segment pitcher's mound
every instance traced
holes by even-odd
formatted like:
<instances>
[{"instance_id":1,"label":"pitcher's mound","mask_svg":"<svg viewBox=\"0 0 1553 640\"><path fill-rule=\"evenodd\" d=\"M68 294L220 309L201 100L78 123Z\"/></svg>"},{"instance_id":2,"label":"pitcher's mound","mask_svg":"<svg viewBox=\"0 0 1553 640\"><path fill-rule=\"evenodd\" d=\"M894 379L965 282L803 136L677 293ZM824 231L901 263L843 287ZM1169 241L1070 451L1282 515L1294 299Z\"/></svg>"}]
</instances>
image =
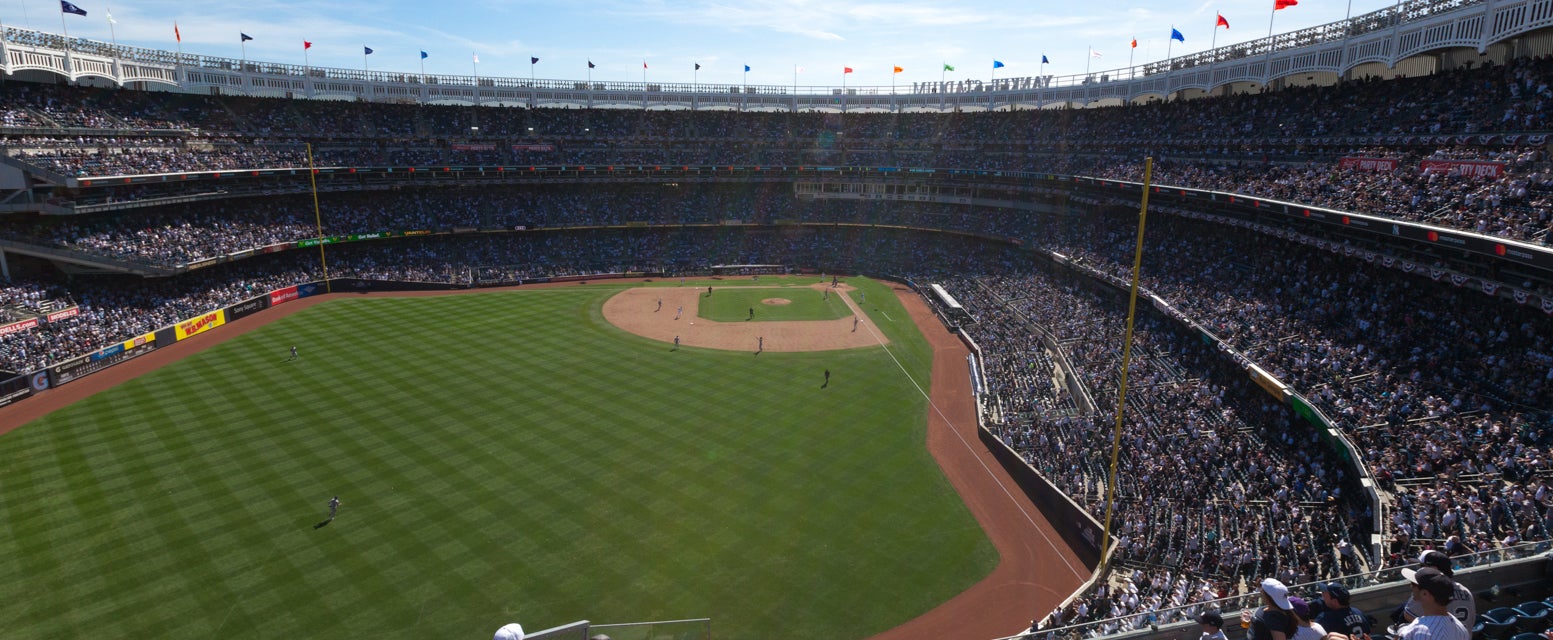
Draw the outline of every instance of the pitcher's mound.
<instances>
[{"instance_id":1,"label":"pitcher's mound","mask_svg":"<svg viewBox=\"0 0 1553 640\"><path fill-rule=\"evenodd\" d=\"M791 304L791 300L782 298L769 298L761 300L762 304L779 306L782 305L787 305Z\"/></svg>"}]
</instances>

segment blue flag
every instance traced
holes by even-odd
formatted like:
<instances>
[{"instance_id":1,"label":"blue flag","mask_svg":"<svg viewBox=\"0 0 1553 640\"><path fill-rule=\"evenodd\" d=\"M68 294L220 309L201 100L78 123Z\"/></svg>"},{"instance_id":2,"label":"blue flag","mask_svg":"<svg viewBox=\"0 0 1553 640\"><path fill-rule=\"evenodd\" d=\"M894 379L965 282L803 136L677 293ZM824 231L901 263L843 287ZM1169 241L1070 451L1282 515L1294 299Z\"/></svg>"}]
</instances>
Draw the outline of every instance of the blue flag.
<instances>
[{"instance_id":1,"label":"blue flag","mask_svg":"<svg viewBox=\"0 0 1553 640\"><path fill-rule=\"evenodd\" d=\"M536 64L541 60L537 57L531 57L531 65Z\"/></svg>"},{"instance_id":2,"label":"blue flag","mask_svg":"<svg viewBox=\"0 0 1553 640\"><path fill-rule=\"evenodd\" d=\"M1185 42L1184 35L1180 31L1172 27L1170 39Z\"/></svg>"},{"instance_id":3,"label":"blue flag","mask_svg":"<svg viewBox=\"0 0 1553 640\"><path fill-rule=\"evenodd\" d=\"M1006 65L1000 61L994 60L993 63L993 69L1002 68Z\"/></svg>"},{"instance_id":4,"label":"blue flag","mask_svg":"<svg viewBox=\"0 0 1553 640\"><path fill-rule=\"evenodd\" d=\"M596 68L596 65L589 60L587 64L588 69L592 69Z\"/></svg>"},{"instance_id":5,"label":"blue flag","mask_svg":"<svg viewBox=\"0 0 1553 640\"><path fill-rule=\"evenodd\" d=\"M244 42L253 40L254 38L244 33L240 33L240 42Z\"/></svg>"},{"instance_id":6,"label":"blue flag","mask_svg":"<svg viewBox=\"0 0 1553 640\"><path fill-rule=\"evenodd\" d=\"M423 60L429 57L427 52L423 51L420 51L420 58Z\"/></svg>"},{"instance_id":7,"label":"blue flag","mask_svg":"<svg viewBox=\"0 0 1553 640\"><path fill-rule=\"evenodd\" d=\"M63 0L61 0L61 9L62 13L67 13L82 16L87 16L87 11L78 7L70 2Z\"/></svg>"},{"instance_id":8,"label":"blue flag","mask_svg":"<svg viewBox=\"0 0 1553 640\"><path fill-rule=\"evenodd\" d=\"M364 55L369 55L375 52L374 51L374 50L369 47L364 47Z\"/></svg>"},{"instance_id":9,"label":"blue flag","mask_svg":"<svg viewBox=\"0 0 1553 640\"><path fill-rule=\"evenodd\" d=\"M748 65L744 65L744 72L748 73L751 69L752 68Z\"/></svg>"},{"instance_id":10,"label":"blue flag","mask_svg":"<svg viewBox=\"0 0 1553 640\"><path fill-rule=\"evenodd\" d=\"M699 63L695 63L694 65L694 69L695 71L699 71L701 69L701 65Z\"/></svg>"},{"instance_id":11,"label":"blue flag","mask_svg":"<svg viewBox=\"0 0 1553 640\"><path fill-rule=\"evenodd\" d=\"M1049 64L1049 60L1046 55L1042 54L1042 61L1041 59L1042 64Z\"/></svg>"}]
</instances>

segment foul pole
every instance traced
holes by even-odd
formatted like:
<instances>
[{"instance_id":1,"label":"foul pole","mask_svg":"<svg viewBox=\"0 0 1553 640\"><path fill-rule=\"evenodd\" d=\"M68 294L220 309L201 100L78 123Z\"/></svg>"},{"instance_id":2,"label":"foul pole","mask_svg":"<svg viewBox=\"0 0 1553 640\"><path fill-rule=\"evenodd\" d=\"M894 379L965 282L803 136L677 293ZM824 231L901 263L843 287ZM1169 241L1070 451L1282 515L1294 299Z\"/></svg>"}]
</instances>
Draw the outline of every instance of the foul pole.
<instances>
[{"instance_id":1,"label":"foul pole","mask_svg":"<svg viewBox=\"0 0 1553 640\"><path fill-rule=\"evenodd\" d=\"M332 293L327 267L324 245L324 235L321 225L321 215L316 184L316 172L310 143L306 143L306 150L308 158L310 180L315 211L315 223L318 235L320 255L320 262L326 287L326 293Z\"/></svg>"},{"instance_id":2,"label":"foul pole","mask_svg":"<svg viewBox=\"0 0 1553 640\"><path fill-rule=\"evenodd\" d=\"M1139 283L1149 191L1151 186L1152 157L1146 157L1144 166L1143 189L1139 218L1138 232L1130 290L1130 297L1123 348L1123 356L1121 369L1107 491L1104 527L1102 538L1100 574L1108 570L1112 519L1113 513L1120 445L1125 411L1125 402Z\"/></svg>"}]
</instances>

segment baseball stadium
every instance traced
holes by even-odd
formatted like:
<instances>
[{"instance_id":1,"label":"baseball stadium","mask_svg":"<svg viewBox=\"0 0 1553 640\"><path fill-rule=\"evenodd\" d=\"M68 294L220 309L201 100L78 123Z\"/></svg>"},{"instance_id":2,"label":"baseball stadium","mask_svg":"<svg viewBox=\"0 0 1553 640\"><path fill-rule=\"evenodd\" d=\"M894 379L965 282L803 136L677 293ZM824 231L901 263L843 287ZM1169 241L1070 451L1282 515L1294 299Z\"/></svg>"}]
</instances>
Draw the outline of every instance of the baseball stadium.
<instances>
[{"instance_id":1,"label":"baseball stadium","mask_svg":"<svg viewBox=\"0 0 1553 640\"><path fill-rule=\"evenodd\" d=\"M869 639L1548 640L1553 625L1553 0L1406 0L1343 20L1073 76L1036 75L884 86L653 82L580 77L502 77L394 70L353 69L258 60L211 56L176 31L174 47L143 47L78 35L91 4L61 2L61 29L0 25L0 576L0 638L127 638Z\"/></svg>"}]
</instances>

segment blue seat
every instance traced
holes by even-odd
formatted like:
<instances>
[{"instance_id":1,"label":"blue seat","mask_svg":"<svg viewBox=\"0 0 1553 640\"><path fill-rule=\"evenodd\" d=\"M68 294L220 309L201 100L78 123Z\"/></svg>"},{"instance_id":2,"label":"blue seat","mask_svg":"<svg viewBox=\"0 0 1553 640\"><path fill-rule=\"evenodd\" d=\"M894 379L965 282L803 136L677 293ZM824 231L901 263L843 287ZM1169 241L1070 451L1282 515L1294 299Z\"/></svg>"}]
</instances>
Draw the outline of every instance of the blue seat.
<instances>
[{"instance_id":1,"label":"blue seat","mask_svg":"<svg viewBox=\"0 0 1553 640\"><path fill-rule=\"evenodd\" d=\"M1541 634L1537 633L1523 632L1514 635L1510 640L1545 640Z\"/></svg>"},{"instance_id":2,"label":"blue seat","mask_svg":"<svg viewBox=\"0 0 1553 640\"><path fill-rule=\"evenodd\" d=\"M1550 613L1553 613L1553 606L1543 601L1533 601L1520 604L1514 609L1518 615L1520 628L1525 631L1536 633L1547 629L1547 624Z\"/></svg>"},{"instance_id":3,"label":"blue seat","mask_svg":"<svg viewBox=\"0 0 1553 640\"><path fill-rule=\"evenodd\" d=\"M1500 607L1491 610L1480 615L1483 637L1503 640L1512 635L1519 618L1514 608ZM1474 626L1474 635L1477 636L1477 630Z\"/></svg>"}]
</instances>

